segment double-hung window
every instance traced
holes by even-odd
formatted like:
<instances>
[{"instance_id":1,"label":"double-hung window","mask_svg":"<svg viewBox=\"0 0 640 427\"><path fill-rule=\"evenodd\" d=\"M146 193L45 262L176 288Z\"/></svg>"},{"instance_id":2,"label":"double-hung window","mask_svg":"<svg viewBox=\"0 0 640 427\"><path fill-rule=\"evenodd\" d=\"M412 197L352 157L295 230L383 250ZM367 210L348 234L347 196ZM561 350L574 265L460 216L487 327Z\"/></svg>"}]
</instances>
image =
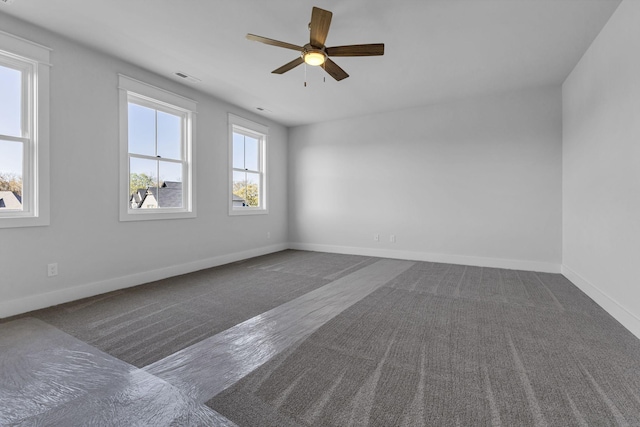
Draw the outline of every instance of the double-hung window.
<instances>
[{"instance_id":1,"label":"double-hung window","mask_svg":"<svg viewBox=\"0 0 640 427\"><path fill-rule=\"evenodd\" d=\"M153 219L188 218L195 216L193 189L193 133L195 102L180 96L120 75L121 105L121 172L120 217L121 221Z\"/></svg>"},{"instance_id":2,"label":"double-hung window","mask_svg":"<svg viewBox=\"0 0 640 427\"><path fill-rule=\"evenodd\" d=\"M262 214L267 213L266 169L266 142L268 131L268 127L234 115L229 113L230 165L230 172L229 211L230 215L254 214Z\"/></svg>"},{"instance_id":3,"label":"double-hung window","mask_svg":"<svg viewBox=\"0 0 640 427\"><path fill-rule=\"evenodd\" d=\"M49 49L0 31L0 228L49 225L49 131L48 127L49 105Z\"/></svg>"}]
</instances>

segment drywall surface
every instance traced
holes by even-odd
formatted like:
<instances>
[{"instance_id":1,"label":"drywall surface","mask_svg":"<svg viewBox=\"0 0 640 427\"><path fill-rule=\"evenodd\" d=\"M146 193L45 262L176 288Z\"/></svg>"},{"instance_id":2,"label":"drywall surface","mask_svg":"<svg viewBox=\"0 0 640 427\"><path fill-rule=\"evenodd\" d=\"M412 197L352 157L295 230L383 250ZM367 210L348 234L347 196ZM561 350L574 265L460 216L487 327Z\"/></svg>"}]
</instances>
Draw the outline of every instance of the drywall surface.
<instances>
[{"instance_id":1,"label":"drywall surface","mask_svg":"<svg viewBox=\"0 0 640 427\"><path fill-rule=\"evenodd\" d=\"M290 239L294 248L311 249L544 271L559 271L561 257L561 89L557 86L537 88L343 120L292 128L289 134L289 197Z\"/></svg>"},{"instance_id":2,"label":"drywall surface","mask_svg":"<svg viewBox=\"0 0 640 427\"><path fill-rule=\"evenodd\" d=\"M640 1L624 0L563 85L563 270L568 277L640 338L640 277L638 266L640 259L640 54Z\"/></svg>"},{"instance_id":3,"label":"drywall surface","mask_svg":"<svg viewBox=\"0 0 640 427\"><path fill-rule=\"evenodd\" d=\"M52 48L50 138L51 225L46 227L0 229L0 317L69 300L285 248L287 244L287 128L200 93L176 82L150 73L112 57L98 53L66 39L0 13L0 29ZM118 72L197 101L195 147L197 219L120 222L118 214L119 184ZM228 139L227 116L230 112L268 126L269 215L228 216ZM59 276L47 278L47 263L59 264Z\"/></svg>"}]
</instances>

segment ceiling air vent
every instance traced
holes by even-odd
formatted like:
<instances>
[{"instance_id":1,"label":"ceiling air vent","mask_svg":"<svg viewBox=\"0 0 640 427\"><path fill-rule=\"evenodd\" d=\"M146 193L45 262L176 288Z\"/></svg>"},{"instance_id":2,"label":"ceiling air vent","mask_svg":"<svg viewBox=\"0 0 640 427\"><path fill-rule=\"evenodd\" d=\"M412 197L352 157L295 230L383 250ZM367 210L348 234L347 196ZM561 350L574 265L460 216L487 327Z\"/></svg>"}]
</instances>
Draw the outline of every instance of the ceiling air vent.
<instances>
[{"instance_id":1,"label":"ceiling air vent","mask_svg":"<svg viewBox=\"0 0 640 427\"><path fill-rule=\"evenodd\" d=\"M184 79L188 81L193 83L197 83L201 81L200 79L194 77L182 72L176 72L175 75ZM0 1L4 1L5 0L0 0Z\"/></svg>"}]
</instances>

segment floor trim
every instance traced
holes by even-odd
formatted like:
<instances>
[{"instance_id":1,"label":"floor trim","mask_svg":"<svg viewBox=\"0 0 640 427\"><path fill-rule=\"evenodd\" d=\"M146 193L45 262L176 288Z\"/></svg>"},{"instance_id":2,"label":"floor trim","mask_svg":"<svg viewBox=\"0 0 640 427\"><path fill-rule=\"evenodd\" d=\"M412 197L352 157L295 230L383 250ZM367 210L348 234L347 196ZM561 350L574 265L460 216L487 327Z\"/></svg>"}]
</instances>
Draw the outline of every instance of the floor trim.
<instances>
[{"instance_id":1,"label":"floor trim","mask_svg":"<svg viewBox=\"0 0 640 427\"><path fill-rule=\"evenodd\" d=\"M592 299L633 334L640 339L640 319L633 313L593 283L583 277L568 266L563 264L562 267L562 274L575 285Z\"/></svg>"},{"instance_id":2,"label":"floor trim","mask_svg":"<svg viewBox=\"0 0 640 427\"><path fill-rule=\"evenodd\" d=\"M163 268L105 280L82 285L0 302L0 319L68 302L146 283L221 265L284 250L290 248L287 243L279 244L232 253Z\"/></svg>"},{"instance_id":3,"label":"floor trim","mask_svg":"<svg viewBox=\"0 0 640 427\"><path fill-rule=\"evenodd\" d=\"M561 265L548 262L506 259L470 256L442 254L423 252L368 248L340 246L306 243L290 243L289 248L292 249L356 255L369 256L406 260L435 262L463 265L539 272L554 273L561 273Z\"/></svg>"}]
</instances>

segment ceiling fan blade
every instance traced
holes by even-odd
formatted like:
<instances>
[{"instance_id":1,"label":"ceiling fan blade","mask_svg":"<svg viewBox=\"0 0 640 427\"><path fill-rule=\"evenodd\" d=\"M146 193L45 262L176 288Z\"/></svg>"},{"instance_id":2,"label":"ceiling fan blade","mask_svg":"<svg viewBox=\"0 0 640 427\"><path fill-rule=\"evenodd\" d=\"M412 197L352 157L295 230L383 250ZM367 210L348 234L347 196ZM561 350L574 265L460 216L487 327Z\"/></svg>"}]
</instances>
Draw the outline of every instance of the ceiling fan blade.
<instances>
[{"instance_id":1,"label":"ceiling fan blade","mask_svg":"<svg viewBox=\"0 0 640 427\"><path fill-rule=\"evenodd\" d=\"M266 44L299 51L303 51L303 47L294 45L292 44L275 40L264 37L251 34L247 34L246 37L248 40L257 41Z\"/></svg>"},{"instance_id":2,"label":"ceiling fan blade","mask_svg":"<svg viewBox=\"0 0 640 427\"><path fill-rule=\"evenodd\" d=\"M328 33L332 17L332 12L315 7L313 7L312 12L311 21L309 25L310 27L310 44L314 47L320 49L324 46Z\"/></svg>"},{"instance_id":3,"label":"ceiling fan blade","mask_svg":"<svg viewBox=\"0 0 640 427\"><path fill-rule=\"evenodd\" d=\"M335 80L340 81L350 76L340 67L334 62L331 59L327 58L323 66L326 72L332 76Z\"/></svg>"},{"instance_id":4,"label":"ceiling fan blade","mask_svg":"<svg viewBox=\"0 0 640 427\"><path fill-rule=\"evenodd\" d=\"M353 45L333 47L329 47L325 50L328 56L341 57L370 56L378 56L384 54L384 46L383 42L378 44L369 44Z\"/></svg>"},{"instance_id":5,"label":"ceiling fan blade","mask_svg":"<svg viewBox=\"0 0 640 427\"><path fill-rule=\"evenodd\" d=\"M273 71L271 72L277 74L282 74L302 64L305 61L301 58L303 57L299 57Z\"/></svg>"}]
</instances>

